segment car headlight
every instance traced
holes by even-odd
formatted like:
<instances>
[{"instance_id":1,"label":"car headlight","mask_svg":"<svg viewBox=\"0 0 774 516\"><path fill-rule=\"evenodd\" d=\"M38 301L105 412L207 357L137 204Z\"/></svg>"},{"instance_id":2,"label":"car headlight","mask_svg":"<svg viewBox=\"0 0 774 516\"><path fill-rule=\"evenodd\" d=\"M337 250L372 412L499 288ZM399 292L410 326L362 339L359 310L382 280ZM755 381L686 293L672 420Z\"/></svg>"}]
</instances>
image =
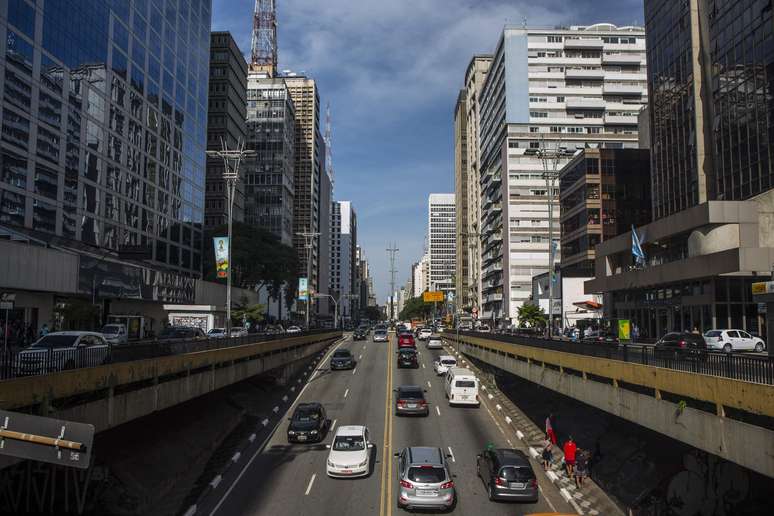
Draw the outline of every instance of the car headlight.
<instances>
[{"instance_id":1,"label":"car headlight","mask_svg":"<svg viewBox=\"0 0 774 516\"><path fill-rule=\"evenodd\" d=\"M295 435L295 431L291 430L289 430L288 433L288 435Z\"/></svg>"},{"instance_id":2,"label":"car headlight","mask_svg":"<svg viewBox=\"0 0 774 516\"><path fill-rule=\"evenodd\" d=\"M356 466L358 467L362 467L366 466L367 462L367 460L366 460Z\"/></svg>"},{"instance_id":3,"label":"car headlight","mask_svg":"<svg viewBox=\"0 0 774 516\"><path fill-rule=\"evenodd\" d=\"M330 467L335 467L335 464L329 460L327 460L327 465Z\"/></svg>"},{"instance_id":4,"label":"car headlight","mask_svg":"<svg viewBox=\"0 0 774 516\"><path fill-rule=\"evenodd\" d=\"M316 434L319 432L316 430L311 430L310 434L311 433L312 434Z\"/></svg>"}]
</instances>

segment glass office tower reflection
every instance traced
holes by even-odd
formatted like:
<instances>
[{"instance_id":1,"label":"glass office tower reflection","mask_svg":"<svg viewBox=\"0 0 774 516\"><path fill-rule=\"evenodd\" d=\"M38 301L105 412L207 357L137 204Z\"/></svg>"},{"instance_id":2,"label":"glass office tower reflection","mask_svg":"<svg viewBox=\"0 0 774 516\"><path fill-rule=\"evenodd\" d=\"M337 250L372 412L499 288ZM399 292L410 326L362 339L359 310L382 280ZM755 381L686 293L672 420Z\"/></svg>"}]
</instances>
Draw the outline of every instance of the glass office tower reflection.
<instances>
[{"instance_id":1,"label":"glass office tower reflection","mask_svg":"<svg viewBox=\"0 0 774 516\"><path fill-rule=\"evenodd\" d=\"M8 0L0 5L0 51L6 56L0 63L0 84L2 91L2 138L0 157L0 224L31 233L116 250L121 246L141 246L150 250L158 267L200 277L203 214L208 71L211 15L211 0L52 0L43 2Z\"/></svg>"}]
</instances>

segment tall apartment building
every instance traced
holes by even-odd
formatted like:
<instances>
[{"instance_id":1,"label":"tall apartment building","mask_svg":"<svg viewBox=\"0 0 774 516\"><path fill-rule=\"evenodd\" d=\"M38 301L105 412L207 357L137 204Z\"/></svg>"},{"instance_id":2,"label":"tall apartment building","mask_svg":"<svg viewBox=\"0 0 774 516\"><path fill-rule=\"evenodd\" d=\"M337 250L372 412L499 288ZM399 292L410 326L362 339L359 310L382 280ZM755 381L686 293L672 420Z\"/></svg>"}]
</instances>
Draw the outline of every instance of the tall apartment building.
<instances>
[{"instance_id":1,"label":"tall apartment building","mask_svg":"<svg viewBox=\"0 0 774 516\"><path fill-rule=\"evenodd\" d=\"M355 315L352 310L358 306L354 297L360 293L355 291L357 270L357 225L355 212L350 201L334 201L331 215L331 245L330 250L331 274L330 293L338 302L339 315L342 321L352 320Z\"/></svg>"},{"instance_id":2,"label":"tall apartment building","mask_svg":"<svg viewBox=\"0 0 774 516\"><path fill-rule=\"evenodd\" d=\"M480 95L481 258L483 309L479 317L505 323L514 321L519 307L530 296L533 277L547 271L551 245L557 251L559 242L558 222L559 218L558 185L546 181L546 171L560 170L577 150L587 148L632 148L637 146L637 114L647 100L644 29L637 27L619 27L607 24L554 29L505 28L500 38ZM555 220L553 242L549 242L549 219ZM554 163L542 162L541 155L557 157ZM552 213L549 217L549 195L553 202Z\"/></svg>"},{"instance_id":3,"label":"tall apartment building","mask_svg":"<svg viewBox=\"0 0 774 516\"><path fill-rule=\"evenodd\" d=\"M442 290L446 292L454 291L454 282L456 262L456 206L454 194L430 194L428 200L428 230L429 284L430 290Z\"/></svg>"},{"instance_id":4,"label":"tall apartment building","mask_svg":"<svg viewBox=\"0 0 774 516\"><path fill-rule=\"evenodd\" d=\"M331 276L331 266L329 249L331 244L331 212L333 208L333 179L332 170L328 169L323 158L320 176L320 189L318 209L319 231L318 245L321 250L317 265L318 288L317 292L328 295ZM328 297L317 298L315 310L318 317L329 318L333 316L333 304ZM321 136L319 143L321 157L326 155L326 142Z\"/></svg>"},{"instance_id":5,"label":"tall apartment building","mask_svg":"<svg viewBox=\"0 0 774 516\"><path fill-rule=\"evenodd\" d=\"M247 79L247 130L246 147L255 152L254 156L246 159L242 166L244 173L244 221L273 233L286 245L293 245L294 172L295 156L295 109L287 87L282 78L271 78L263 72L249 72Z\"/></svg>"},{"instance_id":6,"label":"tall apartment building","mask_svg":"<svg viewBox=\"0 0 774 516\"><path fill-rule=\"evenodd\" d=\"M51 310L53 294L102 301L130 297L138 302L193 302L194 279L201 276L205 190L205 163L211 11L211 1L186 2L179 6L156 0L135 3L82 0L76 9L69 0L50 0L46 2L0 2L0 86L3 90L0 151L0 233L16 235L11 240L54 258L26 268L12 278L0 278L0 288L7 290L9 282L26 292L19 295L17 306L29 323L51 322L42 312ZM6 259L11 251L5 246L0 257ZM124 259L126 250L132 250L132 259Z\"/></svg>"},{"instance_id":7,"label":"tall apartment building","mask_svg":"<svg viewBox=\"0 0 774 516\"><path fill-rule=\"evenodd\" d=\"M455 197L456 219L456 256L455 295L461 307L471 307L470 294L471 295L468 247L470 240L476 240L467 233L467 224L469 217L469 206L467 194L471 183L469 174L468 153L468 143L466 136L468 126L465 89L459 91L454 114L455 172Z\"/></svg>"},{"instance_id":8,"label":"tall apartment building","mask_svg":"<svg viewBox=\"0 0 774 516\"><path fill-rule=\"evenodd\" d=\"M586 292L604 292L606 315L632 319L647 337L660 337L667 331L720 328L735 328L764 335L768 327L770 343L774 335L774 313L761 314L751 295L751 283L770 276L774 255L774 165L771 158L774 145L769 121L774 117L774 106L770 101L774 92L767 70L774 59L772 10L753 1L691 0L684 2L645 0L650 108L651 182L653 221L637 229L647 258L643 267L633 267L628 233L602 243L596 249L596 279L585 283Z\"/></svg>"},{"instance_id":9,"label":"tall apartment building","mask_svg":"<svg viewBox=\"0 0 774 516\"><path fill-rule=\"evenodd\" d=\"M319 235L311 240L311 263L308 263L307 241L302 233L320 234L320 206L321 172L323 168L324 151L321 147L322 139L320 131L320 100L315 80L301 75L289 74L284 79L290 93L295 109L295 142L294 183L295 189L294 204L293 241L299 257L300 276L309 276L309 285L312 290L319 291L319 274L320 242Z\"/></svg>"},{"instance_id":10,"label":"tall apartment building","mask_svg":"<svg viewBox=\"0 0 774 516\"><path fill-rule=\"evenodd\" d=\"M207 130L207 150L222 150L224 143L228 149L234 150L245 141L246 131L245 117L246 111L247 64L235 40L229 32L213 32L211 36ZM226 183L223 178L224 164L222 158L208 156L206 162L205 215L205 230L226 224L228 219L228 197ZM236 182L232 216L234 221L240 222L244 220L244 173L240 172L240 180Z\"/></svg>"}]
</instances>

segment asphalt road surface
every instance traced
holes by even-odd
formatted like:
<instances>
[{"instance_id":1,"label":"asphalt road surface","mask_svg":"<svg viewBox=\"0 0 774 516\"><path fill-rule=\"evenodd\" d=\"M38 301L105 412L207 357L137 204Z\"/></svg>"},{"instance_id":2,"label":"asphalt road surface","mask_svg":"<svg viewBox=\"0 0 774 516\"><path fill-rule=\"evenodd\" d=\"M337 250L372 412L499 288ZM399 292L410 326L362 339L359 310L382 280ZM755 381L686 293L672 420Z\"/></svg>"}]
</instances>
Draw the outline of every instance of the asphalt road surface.
<instances>
[{"instance_id":1,"label":"asphalt road surface","mask_svg":"<svg viewBox=\"0 0 774 516\"><path fill-rule=\"evenodd\" d=\"M389 343L375 343L370 340L353 342L350 335L338 347L351 349L358 362L355 371L329 371L326 357L265 445L223 482L198 514L227 515L321 515L352 516L373 515L388 516L405 512L397 508L397 480L395 452L407 446L437 446L454 456L449 460L459 500L452 514L467 515L519 515L543 512L574 512L540 470L539 464L533 461L541 491L539 503L497 503L489 501L482 483L476 474L476 456L489 441L499 447L523 447L523 443L499 429L485 402L480 408L449 407L440 380L432 370L432 361L442 350L426 350L424 342L418 342L421 366L417 369L396 369L396 338L392 335ZM288 444L286 439L287 419L297 402L319 401L324 404L335 429L340 425L363 424L368 426L373 444L372 471L368 477L356 479L332 479L326 476L325 467L328 451L324 445L330 443L334 432L330 431L321 444ZM431 411L428 417L394 417L393 388L404 384L424 385Z\"/></svg>"}]
</instances>

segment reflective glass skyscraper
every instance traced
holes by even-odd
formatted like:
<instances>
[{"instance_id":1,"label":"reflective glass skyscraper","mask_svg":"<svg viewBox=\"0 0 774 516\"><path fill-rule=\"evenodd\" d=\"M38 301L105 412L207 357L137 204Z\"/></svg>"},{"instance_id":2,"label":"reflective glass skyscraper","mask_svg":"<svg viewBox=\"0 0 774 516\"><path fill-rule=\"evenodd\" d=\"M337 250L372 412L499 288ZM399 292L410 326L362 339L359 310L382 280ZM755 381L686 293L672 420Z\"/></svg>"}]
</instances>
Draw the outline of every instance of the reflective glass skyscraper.
<instances>
[{"instance_id":1,"label":"reflective glass skyscraper","mask_svg":"<svg viewBox=\"0 0 774 516\"><path fill-rule=\"evenodd\" d=\"M106 251L128 246L145 248L151 268L197 277L201 274L202 223L203 219L211 0L10 0L0 3L0 88L2 92L2 141L0 145L0 226L87 249L91 246Z\"/></svg>"}]
</instances>

